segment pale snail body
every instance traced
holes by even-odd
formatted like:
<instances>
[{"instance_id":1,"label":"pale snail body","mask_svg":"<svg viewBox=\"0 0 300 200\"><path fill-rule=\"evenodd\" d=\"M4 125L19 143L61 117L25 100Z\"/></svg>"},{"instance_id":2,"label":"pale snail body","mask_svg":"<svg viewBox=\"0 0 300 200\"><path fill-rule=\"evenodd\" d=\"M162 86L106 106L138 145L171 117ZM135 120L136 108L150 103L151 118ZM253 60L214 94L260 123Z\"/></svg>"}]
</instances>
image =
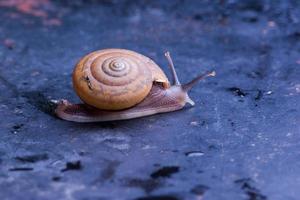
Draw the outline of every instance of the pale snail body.
<instances>
[{"instance_id":1,"label":"pale snail body","mask_svg":"<svg viewBox=\"0 0 300 200\"><path fill-rule=\"evenodd\" d=\"M58 117L69 121L84 122L92 122L122 120L136 118L165 112L169 112L182 109L186 103L195 104L188 96L187 91L197 82L207 76L215 76L214 72L199 76L187 84L183 85L180 84L169 53L165 54L169 62L173 77L174 85L171 86L166 76L160 68L149 58L133 51L121 49L103 49L105 50L96 51L89 54L81 59L76 66L73 73L73 83L75 91L85 104L72 104L65 100L60 101L55 111Z\"/></svg>"}]
</instances>

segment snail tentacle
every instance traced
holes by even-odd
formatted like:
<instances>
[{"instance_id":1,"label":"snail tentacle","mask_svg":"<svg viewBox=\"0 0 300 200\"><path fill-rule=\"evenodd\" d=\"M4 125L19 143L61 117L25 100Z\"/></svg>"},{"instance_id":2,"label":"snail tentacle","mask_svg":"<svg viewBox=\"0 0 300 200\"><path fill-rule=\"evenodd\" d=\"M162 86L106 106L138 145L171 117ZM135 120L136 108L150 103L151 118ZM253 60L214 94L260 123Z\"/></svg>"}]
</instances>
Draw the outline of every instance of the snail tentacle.
<instances>
[{"instance_id":1,"label":"snail tentacle","mask_svg":"<svg viewBox=\"0 0 300 200\"><path fill-rule=\"evenodd\" d=\"M216 72L214 71L209 71L211 72L207 72L198 76L191 81L183 85L182 86L183 90L187 92L188 91L196 84L201 80L205 79L207 77L212 77L216 75Z\"/></svg>"},{"instance_id":2,"label":"snail tentacle","mask_svg":"<svg viewBox=\"0 0 300 200\"><path fill-rule=\"evenodd\" d=\"M174 66L173 61L169 52L167 52L169 51L165 52L165 57L166 57L168 61L169 67L171 69L173 82L172 84L177 85L181 85L181 84L177 75L177 73Z\"/></svg>"}]
</instances>

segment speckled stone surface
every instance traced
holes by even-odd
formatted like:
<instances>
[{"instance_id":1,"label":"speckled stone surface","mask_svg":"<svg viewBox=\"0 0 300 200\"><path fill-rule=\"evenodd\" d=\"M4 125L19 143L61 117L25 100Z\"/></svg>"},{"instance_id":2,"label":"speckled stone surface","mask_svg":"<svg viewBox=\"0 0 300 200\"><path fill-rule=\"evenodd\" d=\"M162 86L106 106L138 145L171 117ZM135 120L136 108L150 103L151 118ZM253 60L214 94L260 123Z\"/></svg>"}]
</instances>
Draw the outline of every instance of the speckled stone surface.
<instances>
[{"instance_id":1,"label":"speckled stone surface","mask_svg":"<svg viewBox=\"0 0 300 200\"><path fill-rule=\"evenodd\" d=\"M30 0L24 1L0 1L0 187L0 199L59 199L102 200L107 199L172 200L181 199L230 200L234 199L257 200L298 200L300 195L300 7L299 1L269 1L265 0L229 1L145 1L106 0L100 1L40 1ZM81 124L63 121L54 116L51 99L67 98L73 102L80 102L72 90L71 75L74 64L85 54L95 50L112 47L135 50L153 59L170 75L163 52L169 50L173 57L181 81L186 82L202 72L213 69L217 71L217 76L204 81L191 91L190 95L197 105L177 112L120 122Z\"/></svg>"}]
</instances>

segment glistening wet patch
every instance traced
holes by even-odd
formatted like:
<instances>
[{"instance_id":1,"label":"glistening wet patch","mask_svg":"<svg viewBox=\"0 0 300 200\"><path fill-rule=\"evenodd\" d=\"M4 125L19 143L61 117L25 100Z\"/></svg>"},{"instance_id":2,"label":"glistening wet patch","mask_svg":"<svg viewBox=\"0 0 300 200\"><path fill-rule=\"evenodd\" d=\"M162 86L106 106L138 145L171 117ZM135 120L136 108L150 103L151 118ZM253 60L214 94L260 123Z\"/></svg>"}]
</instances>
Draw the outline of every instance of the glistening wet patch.
<instances>
[{"instance_id":1,"label":"glistening wet patch","mask_svg":"<svg viewBox=\"0 0 300 200\"><path fill-rule=\"evenodd\" d=\"M129 178L124 180L124 186L130 187L134 187L143 189L146 193L150 193L155 190L164 185L163 184L159 179L145 179L133 178Z\"/></svg>"},{"instance_id":2,"label":"glistening wet patch","mask_svg":"<svg viewBox=\"0 0 300 200\"><path fill-rule=\"evenodd\" d=\"M163 167L153 172L150 176L155 179L158 178L162 177L163 178L167 178L172 177L170 176L178 172L179 172L179 166L166 166L164 167Z\"/></svg>"},{"instance_id":3,"label":"glistening wet patch","mask_svg":"<svg viewBox=\"0 0 300 200\"><path fill-rule=\"evenodd\" d=\"M74 162L68 162L66 163L66 167L60 171L63 172L73 170L81 170L82 168L81 161L76 161Z\"/></svg>"},{"instance_id":4,"label":"glistening wet patch","mask_svg":"<svg viewBox=\"0 0 300 200\"><path fill-rule=\"evenodd\" d=\"M47 98L44 94L39 91L31 91L29 92L25 92L21 95L24 97L28 100L29 103L39 110L45 113L50 115L54 115L54 111L57 105Z\"/></svg>"},{"instance_id":5,"label":"glistening wet patch","mask_svg":"<svg viewBox=\"0 0 300 200\"><path fill-rule=\"evenodd\" d=\"M16 167L14 168L10 168L9 171L31 171L34 169L30 167Z\"/></svg>"},{"instance_id":6,"label":"glistening wet patch","mask_svg":"<svg viewBox=\"0 0 300 200\"><path fill-rule=\"evenodd\" d=\"M252 185L254 185L253 181L249 178L245 178L243 179L239 179L234 182L238 185L239 185L242 190L247 194L248 198L248 200L265 200L268 198L260 192L261 191Z\"/></svg>"},{"instance_id":7,"label":"glistening wet patch","mask_svg":"<svg viewBox=\"0 0 300 200\"><path fill-rule=\"evenodd\" d=\"M195 186L191 189L191 193L195 194L199 196L205 195L204 194L209 188L209 187L205 185L200 184Z\"/></svg>"},{"instance_id":8,"label":"glistening wet patch","mask_svg":"<svg viewBox=\"0 0 300 200\"><path fill-rule=\"evenodd\" d=\"M231 87L226 89L228 90L226 91L229 91L235 95L237 96L244 97L248 94L241 89L237 87Z\"/></svg>"},{"instance_id":9,"label":"glistening wet patch","mask_svg":"<svg viewBox=\"0 0 300 200\"><path fill-rule=\"evenodd\" d=\"M30 155L18 156L14 158L17 160L23 162L35 163L36 162L46 160L50 157L47 156L49 155L45 153L43 154L38 154Z\"/></svg>"}]
</instances>

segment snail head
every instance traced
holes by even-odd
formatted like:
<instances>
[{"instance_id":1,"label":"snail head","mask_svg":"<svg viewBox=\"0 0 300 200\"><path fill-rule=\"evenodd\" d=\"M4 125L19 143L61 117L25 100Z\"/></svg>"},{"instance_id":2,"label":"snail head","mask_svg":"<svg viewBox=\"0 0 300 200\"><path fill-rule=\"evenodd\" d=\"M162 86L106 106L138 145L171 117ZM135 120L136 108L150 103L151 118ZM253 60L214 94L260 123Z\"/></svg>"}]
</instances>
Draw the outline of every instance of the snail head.
<instances>
[{"instance_id":1,"label":"snail head","mask_svg":"<svg viewBox=\"0 0 300 200\"><path fill-rule=\"evenodd\" d=\"M215 71L210 71L203 74L199 75L189 82L185 84L182 85L179 80L174 66L173 61L171 57L169 51L165 52L165 57L167 58L170 70L171 70L172 78L172 84L170 88L170 92L174 92L174 94L181 94L182 96L183 104L188 103L193 106L195 105L194 101L189 97L188 92L189 91L201 80L205 79L207 77L212 77L216 75ZM180 92L177 91L179 90Z\"/></svg>"}]
</instances>

